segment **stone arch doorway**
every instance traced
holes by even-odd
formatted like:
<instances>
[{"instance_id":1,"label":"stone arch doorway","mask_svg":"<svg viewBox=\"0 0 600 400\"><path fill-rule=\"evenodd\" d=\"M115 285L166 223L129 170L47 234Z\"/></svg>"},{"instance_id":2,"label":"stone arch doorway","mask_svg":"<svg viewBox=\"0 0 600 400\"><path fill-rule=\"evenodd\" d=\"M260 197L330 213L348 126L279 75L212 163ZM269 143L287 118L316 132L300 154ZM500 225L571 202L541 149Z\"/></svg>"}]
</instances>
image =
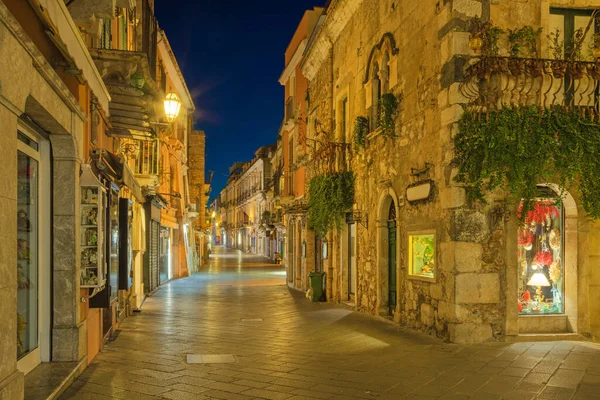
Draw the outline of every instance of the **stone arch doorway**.
<instances>
[{"instance_id":1,"label":"stone arch doorway","mask_svg":"<svg viewBox=\"0 0 600 400\"><path fill-rule=\"evenodd\" d=\"M378 212L377 228L378 234L378 275L379 279L378 292L378 314L384 316L394 316L398 302L398 261L399 246L397 221L398 209L398 199L395 192L389 187L380 197Z\"/></svg>"},{"instance_id":2,"label":"stone arch doorway","mask_svg":"<svg viewBox=\"0 0 600 400\"><path fill-rule=\"evenodd\" d=\"M396 219L395 204L392 200L389 208L387 221L388 235L388 311L389 315L393 315L396 308L397 300L397 275L396 271L397 259L397 254L396 250L397 242Z\"/></svg>"}]
</instances>

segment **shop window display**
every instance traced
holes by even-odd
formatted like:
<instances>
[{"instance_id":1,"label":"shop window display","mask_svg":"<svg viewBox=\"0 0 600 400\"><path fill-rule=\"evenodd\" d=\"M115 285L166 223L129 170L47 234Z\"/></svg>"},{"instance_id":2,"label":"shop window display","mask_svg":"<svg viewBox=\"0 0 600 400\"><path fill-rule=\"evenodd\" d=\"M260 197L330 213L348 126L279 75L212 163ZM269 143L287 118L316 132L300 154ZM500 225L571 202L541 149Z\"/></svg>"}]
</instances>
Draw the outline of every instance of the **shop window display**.
<instances>
[{"instance_id":1,"label":"shop window display","mask_svg":"<svg viewBox=\"0 0 600 400\"><path fill-rule=\"evenodd\" d=\"M104 287L105 283L104 252L104 242L103 238L104 232L104 222L103 224L104 207L106 200L105 190L92 172L88 165L82 165L81 190L81 203L80 207L81 213L80 227L81 237L81 271L80 284L82 288L99 288Z\"/></svg>"},{"instance_id":2,"label":"shop window display","mask_svg":"<svg viewBox=\"0 0 600 400\"><path fill-rule=\"evenodd\" d=\"M409 258L408 271L410 279L419 279L431 281L435 281L436 277L436 267L435 234L433 233L424 232L420 234L409 234Z\"/></svg>"},{"instance_id":3,"label":"shop window display","mask_svg":"<svg viewBox=\"0 0 600 400\"><path fill-rule=\"evenodd\" d=\"M550 314L560 314L564 312L563 296L564 292L564 274L562 250L563 246L563 216L562 207L550 198L539 198L535 203L533 207L526 215L523 226L518 231L519 298L518 305L518 314L527 315Z\"/></svg>"}]
</instances>

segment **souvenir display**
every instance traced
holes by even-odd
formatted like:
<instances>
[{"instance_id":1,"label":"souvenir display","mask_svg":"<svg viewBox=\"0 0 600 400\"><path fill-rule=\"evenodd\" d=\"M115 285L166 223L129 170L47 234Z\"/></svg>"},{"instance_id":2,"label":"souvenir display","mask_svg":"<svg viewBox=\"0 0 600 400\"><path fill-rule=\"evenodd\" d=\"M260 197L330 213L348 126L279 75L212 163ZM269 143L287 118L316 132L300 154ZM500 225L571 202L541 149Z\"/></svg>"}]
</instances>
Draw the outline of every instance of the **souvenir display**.
<instances>
[{"instance_id":1,"label":"souvenir display","mask_svg":"<svg viewBox=\"0 0 600 400\"><path fill-rule=\"evenodd\" d=\"M22 209L20 209L17 214L17 227L18 231L25 232L30 232L31 228L31 225L26 211Z\"/></svg>"},{"instance_id":2,"label":"souvenir display","mask_svg":"<svg viewBox=\"0 0 600 400\"><path fill-rule=\"evenodd\" d=\"M106 199L106 190L87 165L82 165L81 192L81 270L80 281L81 287L94 288L102 287L106 282L105 278L106 274L106 268L104 264L104 243L103 239L105 222L102 216L105 215Z\"/></svg>"},{"instance_id":3,"label":"souvenir display","mask_svg":"<svg viewBox=\"0 0 600 400\"><path fill-rule=\"evenodd\" d=\"M538 199L525 218L524 224L519 230L517 237L519 248L518 254L519 276L519 293L518 310L519 314L554 314L563 312L563 260L561 242L563 225L562 216L562 210L552 199Z\"/></svg>"}]
</instances>

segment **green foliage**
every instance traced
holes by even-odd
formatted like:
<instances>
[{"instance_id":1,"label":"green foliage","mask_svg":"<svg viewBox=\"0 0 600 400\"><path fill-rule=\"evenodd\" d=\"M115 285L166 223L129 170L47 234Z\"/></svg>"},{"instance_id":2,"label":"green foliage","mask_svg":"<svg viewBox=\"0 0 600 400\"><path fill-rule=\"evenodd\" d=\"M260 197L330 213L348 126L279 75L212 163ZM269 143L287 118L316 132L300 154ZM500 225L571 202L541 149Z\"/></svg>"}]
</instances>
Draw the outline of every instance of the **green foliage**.
<instances>
[{"instance_id":1,"label":"green foliage","mask_svg":"<svg viewBox=\"0 0 600 400\"><path fill-rule=\"evenodd\" d=\"M354 143L356 147L360 147L365 148L365 138L368 133L369 129L369 122L367 118L363 116L357 116L355 120L354 127Z\"/></svg>"},{"instance_id":2,"label":"green foliage","mask_svg":"<svg viewBox=\"0 0 600 400\"><path fill-rule=\"evenodd\" d=\"M561 39L561 31L557 28L552 32L547 35L547 39L549 40L549 45L548 45L550 53L552 54L552 58L559 60L564 60L564 40Z\"/></svg>"},{"instance_id":3,"label":"green foliage","mask_svg":"<svg viewBox=\"0 0 600 400\"><path fill-rule=\"evenodd\" d=\"M537 57L537 39L542 31L542 27L536 30L531 26L524 26L519 29L509 29L508 32L509 52L511 56L518 57L524 48L526 52L525 56Z\"/></svg>"},{"instance_id":4,"label":"green foliage","mask_svg":"<svg viewBox=\"0 0 600 400\"><path fill-rule=\"evenodd\" d=\"M523 209L521 216L525 216L533 204L533 200L538 194L537 183L555 182L562 188L574 186L579 190L583 207L592 218L600 218L600 122L584 116L579 111L560 108L541 108L537 106L523 106L476 114L469 111L464 113L459 122L459 131L455 139L456 159L459 171L456 180L468 185L467 193L470 199L485 202L484 193L499 188L507 190L511 200L517 202L523 199Z\"/></svg>"},{"instance_id":5,"label":"green foliage","mask_svg":"<svg viewBox=\"0 0 600 400\"><path fill-rule=\"evenodd\" d=\"M354 184L355 178L352 172L337 172L329 174L317 176L311 179L309 189L308 212L308 219L310 228L314 229L316 233L322 237L331 229L340 228L341 224L347 211L352 208L354 201Z\"/></svg>"},{"instance_id":6,"label":"green foliage","mask_svg":"<svg viewBox=\"0 0 600 400\"><path fill-rule=\"evenodd\" d=\"M382 95L379 101L379 105L378 109L379 113L378 125L382 130L382 134L389 137L394 138L395 136L395 121L398 114L398 110L399 100L397 96L392 93L387 93Z\"/></svg>"},{"instance_id":7,"label":"green foliage","mask_svg":"<svg viewBox=\"0 0 600 400\"><path fill-rule=\"evenodd\" d=\"M481 53L485 56L497 56L499 52L498 42L500 35L504 33L504 30L494 24L490 21L484 21L478 17L475 17L470 20L469 30L471 34L471 37L478 37L482 40Z\"/></svg>"}]
</instances>

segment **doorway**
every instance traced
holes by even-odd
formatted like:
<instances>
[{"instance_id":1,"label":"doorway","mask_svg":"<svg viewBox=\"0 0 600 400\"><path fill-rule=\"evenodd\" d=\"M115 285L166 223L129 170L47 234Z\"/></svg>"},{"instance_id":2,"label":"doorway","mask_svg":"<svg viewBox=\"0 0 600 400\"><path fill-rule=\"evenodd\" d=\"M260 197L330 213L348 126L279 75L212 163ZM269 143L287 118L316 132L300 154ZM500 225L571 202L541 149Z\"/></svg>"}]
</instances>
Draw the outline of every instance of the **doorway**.
<instances>
[{"instance_id":1,"label":"doorway","mask_svg":"<svg viewBox=\"0 0 600 400\"><path fill-rule=\"evenodd\" d=\"M50 147L47 141L27 129L19 129L17 151L17 312L17 368L26 375L42 362L50 362L50 318L51 314L50 287L51 283L50 268L51 253L50 248L51 227L50 192L51 188Z\"/></svg>"},{"instance_id":2,"label":"doorway","mask_svg":"<svg viewBox=\"0 0 600 400\"><path fill-rule=\"evenodd\" d=\"M353 300L355 296L356 290L356 223L352 223L348 225L348 288L349 300Z\"/></svg>"},{"instance_id":3,"label":"doorway","mask_svg":"<svg viewBox=\"0 0 600 400\"><path fill-rule=\"evenodd\" d=\"M388 231L388 314L393 316L396 308L397 291L396 284L397 286L396 265L396 220L395 203L392 201L389 208L387 225Z\"/></svg>"}]
</instances>

